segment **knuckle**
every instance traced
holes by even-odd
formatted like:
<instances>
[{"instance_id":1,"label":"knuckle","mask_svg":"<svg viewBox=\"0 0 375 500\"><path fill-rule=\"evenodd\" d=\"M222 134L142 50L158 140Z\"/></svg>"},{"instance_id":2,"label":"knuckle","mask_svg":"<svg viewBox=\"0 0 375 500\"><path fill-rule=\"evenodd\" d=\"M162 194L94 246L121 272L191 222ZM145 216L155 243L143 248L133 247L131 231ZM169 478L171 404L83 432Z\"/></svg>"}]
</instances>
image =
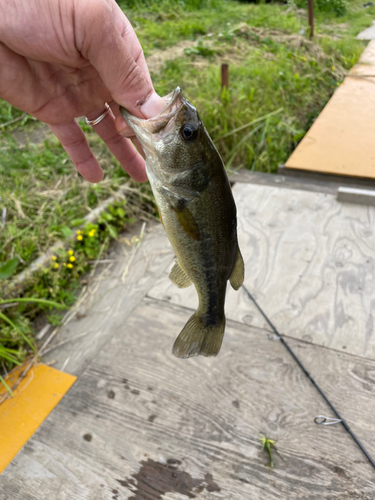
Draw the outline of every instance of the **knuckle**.
<instances>
[{"instance_id":1,"label":"knuckle","mask_svg":"<svg viewBox=\"0 0 375 500\"><path fill-rule=\"evenodd\" d=\"M135 90L139 93L148 87L148 82L144 77L139 67L133 59L124 68L124 75L122 80L123 88L127 89L128 91Z\"/></svg>"},{"instance_id":2,"label":"knuckle","mask_svg":"<svg viewBox=\"0 0 375 500\"><path fill-rule=\"evenodd\" d=\"M88 150L88 145L85 136L72 136L66 140L64 145L72 149L76 149L81 148L86 146Z\"/></svg>"}]
</instances>

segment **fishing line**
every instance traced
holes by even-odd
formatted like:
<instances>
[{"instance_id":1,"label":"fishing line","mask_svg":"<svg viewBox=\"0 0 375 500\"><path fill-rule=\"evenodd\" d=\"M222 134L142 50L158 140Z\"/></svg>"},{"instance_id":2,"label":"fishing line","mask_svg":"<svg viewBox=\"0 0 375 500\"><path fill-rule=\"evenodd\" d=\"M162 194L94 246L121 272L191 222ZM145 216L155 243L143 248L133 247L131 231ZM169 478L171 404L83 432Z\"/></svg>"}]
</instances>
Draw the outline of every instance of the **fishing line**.
<instances>
[{"instance_id":1,"label":"fishing line","mask_svg":"<svg viewBox=\"0 0 375 500\"><path fill-rule=\"evenodd\" d=\"M329 399L310 374L304 366L298 357L264 312L250 292L247 289L243 284L242 287L246 293L249 299L251 300L262 315L273 331L293 358L323 398L336 416L339 422L336 422L342 424L346 430L351 436L366 457L375 469L375 462L372 458L346 422L339 413Z\"/></svg>"}]
</instances>

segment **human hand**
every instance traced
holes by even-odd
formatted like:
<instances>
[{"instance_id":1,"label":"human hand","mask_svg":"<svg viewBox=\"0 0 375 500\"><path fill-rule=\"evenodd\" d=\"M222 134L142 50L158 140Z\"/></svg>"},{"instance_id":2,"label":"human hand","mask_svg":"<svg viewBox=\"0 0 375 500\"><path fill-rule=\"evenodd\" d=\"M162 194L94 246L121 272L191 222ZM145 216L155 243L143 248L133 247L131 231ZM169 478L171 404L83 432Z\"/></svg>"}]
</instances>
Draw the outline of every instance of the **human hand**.
<instances>
[{"instance_id":1,"label":"human hand","mask_svg":"<svg viewBox=\"0 0 375 500\"><path fill-rule=\"evenodd\" d=\"M101 167L90 149L84 134L74 117L86 116L90 121L103 114L105 101L110 105L111 110L94 129L128 173L137 181L147 180L144 161L130 140L124 136L132 135L119 112L119 103L136 116L148 118L154 116L164 107L165 103L154 91L142 49L131 25L114 0L29 0L23 3L12 0L0 0L0 96L13 105L46 123L59 140L81 175L90 182L99 182L103 176Z\"/></svg>"}]
</instances>

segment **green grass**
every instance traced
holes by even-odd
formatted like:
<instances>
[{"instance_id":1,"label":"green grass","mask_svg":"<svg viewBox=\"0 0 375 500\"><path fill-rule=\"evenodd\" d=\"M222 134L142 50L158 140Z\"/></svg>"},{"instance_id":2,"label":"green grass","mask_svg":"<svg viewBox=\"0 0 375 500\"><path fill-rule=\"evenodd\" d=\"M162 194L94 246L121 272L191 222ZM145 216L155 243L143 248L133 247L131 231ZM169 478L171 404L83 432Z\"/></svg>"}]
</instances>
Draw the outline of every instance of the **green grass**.
<instances>
[{"instance_id":1,"label":"green grass","mask_svg":"<svg viewBox=\"0 0 375 500\"><path fill-rule=\"evenodd\" d=\"M275 172L279 163L284 163L317 116L363 49L363 44L351 38L336 40L324 35L315 42L310 42L293 30L278 31L273 28L257 28L247 19L239 25L230 28L218 35L210 37L210 56L207 60L194 54L167 62L163 71L153 74L153 79L157 90L162 96L178 84L195 105L226 163L231 158L233 149L251 128L232 135L225 135L233 130L282 107L283 111L267 121L238 148L232 167L243 167L262 171ZM230 63L230 80L229 91L222 95L220 85L220 63L225 61ZM286 19L284 25L296 26L298 21L289 18L293 15L277 6L280 16L284 11ZM263 5L258 7L262 13L273 6Z\"/></svg>"},{"instance_id":2,"label":"green grass","mask_svg":"<svg viewBox=\"0 0 375 500\"><path fill-rule=\"evenodd\" d=\"M360 30L370 25L375 15L375 7L364 9L359 1L344 3L340 0L316 2L315 37L311 42L307 37L307 13L302 8L304 0L286 4L251 4L220 0L151 1L129 0L119 2L133 24L147 56L168 48L169 57L159 69L150 68L156 90L163 96L179 84L185 94L196 106L208 130L225 161L233 169L241 167L273 173L288 157L359 56L365 45L354 37ZM14 257L18 261L14 274L20 272L57 240L69 238L77 230L85 215L117 190L129 178L88 126L84 128L105 172L105 180L98 185L90 185L78 175L58 142L49 135L43 143L20 148L13 135L18 129L27 134L39 125L27 116L0 131L0 215L3 208L7 210L5 227L0 229L0 266ZM82 238L71 242L72 256L66 249L59 252L50 267L34 275L22 292L23 298L48 299L70 306L80 289L80 277L89 267L88 262L99 255L127 224L138 217L141 210L153 214L154 206L149 200L149 187L139 187L139 193L121 199L94 225L88 225L81 234ZM15 326L0 317L0 371L22 361L33 338L33 321L41 310L46 311L53 323L60 319L44 304L21 303L17 306L0 310ZM0 100L0 123L6 123L23 116L19 110ZM230 64L230 90L222 92L220 86L220 65L223 61ZM187 39L191 43L180 56L173 59L172 48ZM3 297L12 277L0 281L0 297Z\"/></svg>"},{"instance_id":3,"label":"green grass","mask_svg":"<svg viewBox=\"0 0 375 500\"><path fill-rule=\"evenodd\" d=\"M0 124L4 124L12 120L21 116L23 113L12 106L8 103L2 100L0 100Z\"/></svg>"},{"instance_id":4,"label":"green grass","mask_svg":"<svg viewBox=\"0 0 375 500\"><path fill-rule=\"evenodd\" d=\"M217 1L214 8L206 8L204 2L199 10L190 11L178 5L170 5L170 2L165 2L164 13L149 11L140 16L132 10L128 11L124 9L132 22L146 55L156 49L163 49L173 46L180 41L195 40L201 36L209 34L217 35L228 30L228 27L243 21L245 15L250 19L253 26L263 26L266 22L269 27L274 27L281 30L297 28L299 24L294 16L279 18L280 7L277 5L273 6L265 5L243 5L233 2Z\"/></svg>"},{"instance_id":5,"label":"green grass","mask_svg":"<svg viewBox=\"0 0 375 500\"><path fill-rule=\"evenodd\" d=\"M364 9L361 2L344 3L340 0L330 0L330 4L320 2L315 17L315 38L310 42L304 33L308 32L307 13L293 4L243 4L232 2L201 2L199 9L193 9L194 2L173 2L166 0L157 5L146 0L135 4L124 1L121 5L135 25L136 32L147 53L175 46L178 42L188 40L197 41L194 45L185 50L184 56L166 62L164 69L151 73L157 90L162 96L178 85L195 105L225 161L232 159L232 168L244 167L273 173L279 164L285 162L342 80L345 74L357 60L366 43L355 39L357 33L372 22L375 8ZM284 111L267 121L237 148L233 159L233 149L252 129L222 138L228 132L280 108ZM221 96L219 69L221 62L230 62L230 91Z\"/></svg>"},{"instance_id":6,"label":"green grass","mask_svg":"<svg viewBox=\"0 0 375 500\"><path fill-rule=\"evenodd\" d=\"M158 48L170 47L183 40L195 40L200 36L210 34L218 34L227 29L229 25L234 25L245 20L253 26L277 30L283 32L296 33L301 29L308 29L307 12L299 7L307 7L307 0L297 0L282 4L278 3L270 4L261 3L255 4L240 3L232 1L218 0L202 0L201 2L192 0L163 0L156 2L145 0L140 1L120 0L118 2L132 23L146 53ZM375 14L375 7L363 8L363 0L320 0L321 5L319 10L319 2L315 2L315 29L317 34L321 33L345 37L354 37L363 29L371 24ZM335 6L339 3L344 3L345 9L338 9L343 15L337 15Z\"/></svg>"},{"instance_id":7,"label":"green grass","mask_svg":"<svg viewBox=\"0 0 375 500\"><path fill-rule=\"evenodd\" d=\"M21 271L30 261L43 252L57 240L69 237L74 229L83 222L83 218L95 207L110 196L128 177L116 160L110 157L105 147L92 132L89 137L107 177L102 183L94 185L83 180L75 170L70 160L56 139L52 135L40 145L30 144L26 149L20 149L10 137L6 142L8 148L0 152L0 165L1 205L7 208L7 223L1 233L0 248L0 263L16 256L20 261L17 271Z\"/></svg>"},{"instance_id":8,"label":"green grass","mask_svg":"<svg viewBox=\"0 0 375 500\"><path fill-rule=\"evenodd\" d=\"M89 141L107 176L101 184L93 185L85 181L79 176L57 140L51 136L39 145L31 144L26 148L19 148L11 137L2 137L0 144L0 203L0 213L6 207L6 222L0 234L0 271L4 268L1 263L7 262L16 263L11 275L0 273L0 297L8 297L12 276L23 270L37 257L58 240L66 240L76 235L89 212L117 191L124 182L129 182L129 178L117 161L112 158L97 136L90 131L88 135ZM138 192L120 197L95 224L86 224L78 238L74 237L67 249L58 251L49 267L34 274L22 289L22 297L28 299L48 299L67 306L72 304L80 289L80 276L90 268L89 262L98 257L108 246L111 240L116 240L120 232L141 215L155 215L154 203L148 199L150 192L148 185L138 186ZM2 311L0 302L0 373L23 361L26 356L34 336L33 321L43 310L51 323L58 323L61 316L52 311L50 305L45 303L23 302ZM17 298L17 289L9 296Z\"/></svg>"}]
</instances>

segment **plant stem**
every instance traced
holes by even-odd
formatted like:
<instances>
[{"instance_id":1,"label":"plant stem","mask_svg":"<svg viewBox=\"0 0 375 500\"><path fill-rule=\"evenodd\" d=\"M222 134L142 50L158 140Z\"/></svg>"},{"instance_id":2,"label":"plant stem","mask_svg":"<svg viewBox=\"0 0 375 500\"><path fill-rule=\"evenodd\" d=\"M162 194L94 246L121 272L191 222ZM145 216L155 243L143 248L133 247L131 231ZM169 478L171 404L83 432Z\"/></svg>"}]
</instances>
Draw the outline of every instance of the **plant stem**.
<instances>
[{"instance_id":1,"label":"plant stem","mask_svg":"<svg viewBox=\"0 0 375 500\"><path fill-rule=\"evenodd\" d=\"M14 394L12 390L8 385L1 375L0 376L0 381L4 386L11 396L14 397Z\"/></svg>"},{"instance_id":2,"label":"plant stem","mask_svg":"<svg viewBox=\"0 0 375 500\"><path fill-rule=\"evenodd\" d=\"M14 324L6 315L1 312L0 313L0 318L2 319L18 332L26 343L30 346L34 353L37 354L37 352L34 346L24 333Z\"/></svg>"}]
</instances>

